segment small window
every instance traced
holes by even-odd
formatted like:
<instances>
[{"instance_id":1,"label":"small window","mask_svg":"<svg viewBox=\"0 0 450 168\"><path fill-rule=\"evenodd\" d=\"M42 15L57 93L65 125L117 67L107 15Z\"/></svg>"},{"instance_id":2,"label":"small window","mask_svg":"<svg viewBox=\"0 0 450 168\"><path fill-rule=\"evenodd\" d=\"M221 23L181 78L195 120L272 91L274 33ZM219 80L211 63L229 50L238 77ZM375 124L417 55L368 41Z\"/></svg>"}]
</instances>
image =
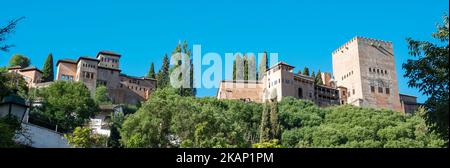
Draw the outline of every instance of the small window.
<instances>
[{"instance_id":1,"label":"small window","mask_svg":"<svg viewBox=\"0 0 450 168\"><path fill-rule=\"evenodd\" d=\"M388 88L385 89L386 94L390 94L390 89Z\"/></svg>"},{"instance_id":2,"label":"small window","mask_svg":"<svg viewBox=\"0 0 450 168\"><path fill-rule=\"evenodd\" d=\"M380 72L378 68L377 71L378 75Z\"/></svg>"},{"instance_id":3,"label":"small window","mask_svg":"<svg viewBox=\"0 0 450 168\"><path fill-rule=\"evenodd\" d=\"M369 68L369 72L373 71L371 70L373 69Z\"/></svg>"},{"instance_id":4,"label":"small window","mask_svg":"<svg viewBox=\"0 0 450 168\"><path fill-rule=\"evenodd\" d=\"M371 92L374 93L375 91L375 87L374 86L370 86Z\"/></svg>"},{"instance_id":5,"label":"small window","mask_svg":"<svg viewBox=\"0 0 450 168\"><path fill-rule=\"evenodd\" d=\"M354 96L355 94L355 89L352 90L353 94Z\"/></svg>"},{"instance_id":6,"label":"small window","mask_svg":"<svg viewBox=\"0 0 450 168\"><path fill-rule=\"evenodd\" d=\"M378 91L379 93L383 93L383 88L382 87L378 87Z\"/></svg>"}]
</instances>

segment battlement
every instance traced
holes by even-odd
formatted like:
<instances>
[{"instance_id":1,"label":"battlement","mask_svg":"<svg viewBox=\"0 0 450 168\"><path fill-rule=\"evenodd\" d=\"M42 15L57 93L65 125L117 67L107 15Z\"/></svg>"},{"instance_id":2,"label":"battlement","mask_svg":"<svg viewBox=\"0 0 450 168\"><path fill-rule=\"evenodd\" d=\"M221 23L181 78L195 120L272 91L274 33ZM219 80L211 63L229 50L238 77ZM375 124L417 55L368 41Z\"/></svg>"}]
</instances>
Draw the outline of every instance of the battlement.
<instances>
[{"instance_id":1,"label":"battlement","mask_svg":"<svg viewBox=\"0 0 450 168\"><path fill-rule=\"evenodd\" d=\"M381 45L389 47L392 47L392 42L388 41L381 40L370 38L360 36L356 36L354 37L343 45L338 48L331 53L334 54L338 52L343 50L344 49L348 48L349 45L354 42L361 41L370 45L374 45L377 46Z\"/></svg>"}]
</instances>

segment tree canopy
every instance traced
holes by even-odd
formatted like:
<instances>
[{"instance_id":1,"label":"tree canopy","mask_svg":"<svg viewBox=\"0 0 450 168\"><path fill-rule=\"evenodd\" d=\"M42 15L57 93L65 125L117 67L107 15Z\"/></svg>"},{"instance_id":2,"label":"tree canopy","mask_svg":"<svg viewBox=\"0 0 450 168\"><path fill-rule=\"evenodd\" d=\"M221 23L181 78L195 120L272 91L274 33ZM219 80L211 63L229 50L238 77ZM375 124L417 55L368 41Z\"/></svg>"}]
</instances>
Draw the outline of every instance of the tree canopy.
<instances>
[{"instance_id":1,"label":"tree canopy","mask_svg":"<svg viewBox=\"0 0 450 168\"><path fill-rule=\"evenodd\" d=\"M98 107L94 100L91 97L89 91L83 83L79 82L56 81L56 82L45 88L39 89L39 94L44 100L44 102L41 110L43 115L49 119L51 123L57 125L64 130L69 131L85 123L86 120L98 110Z\"/></svg>"},{"instance_id":2,"label":"tree canopy","mask_svg":"<svg viewBox=\"0 0 450 168\"><path fill-rule=\"evenodd\" d=\"M393 148L416 147L444 147L446 142L427 126L424 119L418 113L414 115L404 115L398 112L387 110L378 110L367 108L356 107L349 105L340 106L325 108L319 108L312 102L289 97L284 99L279 103L280 117L280 122L283 128L282 143L284 147L318 147L359 148Z\"/></svg>"},{"instance_id":3,"label":"tree canopy","mask_svg":"<svg viewBox=\"0 0 450 168\"><path fill-rule=\"evenodd\" d=\"M388 110L378 110L367 108L361 108L348 105L323 108L316 106L313 102L287 97L280 102L265 105L234 100L218 100L214 98L204 98L184 97L179 95L176 89L166 88L155 91L148 101L135 113L127 116L120 129L121 143L124 147L152 148L179 147L199 147L204 148L235 147L255 147L259 148L280 147L373 147L381 148L386 147L402 148L407 147L444 147L446 142L425 124L425 121L419 112L413 115L404 115L400 113Z\"/></svg>"},{"instance_id":4,"label":"tree canopy","mask_svg":"<svg viewBox=\"0 0 450 168\"><path fill-rule=\"evenodd\" d=\"M16 54L12 56L9 62L9 66L11 67L16 66L20 66L21 68L25 68L29 66L30 66L31 62L31 60L27 57L21 54Z\"/></svg>"},{"instance_id":5,"label":"tree canopy","mask_svg":"<svg viewBox=\"0 0 450 168\"><path fill-rule=\"evenodd\" d=\"M407 41L409 45L409 54L416 59L410 59L402 65L406 72L404 76L410 78L408 86L418 88L420 92L429 97L424 104L429 112L428 115L428 119L429 123L434 125L445 138L448 139L449 127L449 67L449 18L447 14L443 18L443 23L437 26L437 31L432 34L432 36L436 41L435 43L426 41L418 41L408 37Z\"/></svg>"},{"instance_id":6,"label":"tree canopy","mask_svg":"<svg viewBox=\"0 0 450 168\"><path fill-rule=\"evenodd\" d=\"M54 80L54 76L53 61L53 57L51 53L50 53L45 61L42 71L43 71L42 78L45 82L53 81Z\"/></svg>"}]
</instances>

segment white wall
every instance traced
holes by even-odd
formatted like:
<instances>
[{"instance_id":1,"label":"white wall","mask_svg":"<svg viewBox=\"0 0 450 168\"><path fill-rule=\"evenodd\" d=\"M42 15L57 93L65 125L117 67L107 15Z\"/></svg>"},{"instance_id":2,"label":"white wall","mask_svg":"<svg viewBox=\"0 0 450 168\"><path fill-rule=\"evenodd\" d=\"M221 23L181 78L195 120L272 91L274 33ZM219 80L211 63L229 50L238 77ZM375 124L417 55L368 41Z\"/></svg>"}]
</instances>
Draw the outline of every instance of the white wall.
<instances>
[{"instance_id":1,"label":"white wall","mask_svg":"<svg viewBox=\"0 0 450 168\"><path fill-rule=\"evenodd\" d=\"M38 126L28 123L22 123L22 128L24 133L23 134L25 135L17 134L16 137L16 142L27 145L34 148L70 148L66 138L64 138L63 134Z\"/></svg>"}]
</instances>

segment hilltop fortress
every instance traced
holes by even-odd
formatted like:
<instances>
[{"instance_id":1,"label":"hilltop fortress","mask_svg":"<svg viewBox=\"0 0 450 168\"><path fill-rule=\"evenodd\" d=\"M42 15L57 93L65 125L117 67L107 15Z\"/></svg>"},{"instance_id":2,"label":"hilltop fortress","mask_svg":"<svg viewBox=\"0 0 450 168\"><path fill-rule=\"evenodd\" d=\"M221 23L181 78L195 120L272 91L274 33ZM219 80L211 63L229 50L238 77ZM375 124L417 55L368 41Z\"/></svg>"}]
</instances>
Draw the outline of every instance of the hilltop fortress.
<instances>
[{"instance_id":1,"label":"hilltop fortress","mask_svg":"<svg viewBox=\"0 0 450 168\"><path fill-rule=\"evenodd\" d=\"M295 67L283 62L279 62L267 69L265 73L260 80L252 81L234 81L226 80L221 82L217 94L217 99L235 99L258 102L275 101L280 101L284 97L290 96L295 98L311 100L320 106L326 106L344 104L350 104L361 107L367 107L381 109L389 109L400 112L407 113L414 111L418 106L416 101L416 97L402 94L399 94L397 78L395 67L393 51L393 46L391 42L361 37L355 37L337 49L332 53L333 75L326 73L321 73L323 85L316 85L313 78L308 76L292 73Z\"/></svg>"},{"instance_id":2,"label":"hilltop fortress","mask_svg":"<svg viewBox=\"0 0 450 168\"><path fill-rule=\"evenodd\" d=\"M315 84L314 78L305 75L293 73L295 67L284 62L279 62L266 69L259 80L225 80L220 82L216 97L220 99L232 99L257 102L261 103L269 101L281 101L283 97L289 96L312 101L321 106L327 106L345 104L350 104L361 107L367 107L381 109L389 109L401 112L408 113L417 109L416 97L403 94L399 94L397 76L394 59L393 44L390 42L362 37L355 37L332 52L333 73L321 73L323 84ZM109 96L114 104L134 104L148 99L151 92L156 89L156 80L144 77L134 77L121 73L120 64L120 54L109 51L101 51L94 57L80 57L76 60L68 59L57 60L56 80L77 81L83 82L89 90L93 96L98 85L106 85ZM35 67L22 68L18 67L10 67L8 71L17 73L23 76L29 87L45 87L50 83L42 83L42 72Z\"/></svg>"}]
</instances>

